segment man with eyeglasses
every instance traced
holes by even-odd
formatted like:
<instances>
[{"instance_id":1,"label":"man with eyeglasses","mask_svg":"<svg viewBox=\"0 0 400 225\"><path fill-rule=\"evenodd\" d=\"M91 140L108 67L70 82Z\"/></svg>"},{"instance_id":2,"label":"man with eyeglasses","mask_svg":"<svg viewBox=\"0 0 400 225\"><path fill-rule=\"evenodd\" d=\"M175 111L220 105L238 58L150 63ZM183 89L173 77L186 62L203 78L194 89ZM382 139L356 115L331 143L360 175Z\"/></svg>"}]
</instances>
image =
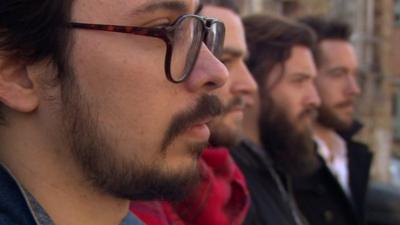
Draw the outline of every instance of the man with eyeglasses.
<instances>
[{"instance_id":1,"label":"man with eyeglasses","mask_svg":"<svg viewBox=\"0 0 400 225\"><path fill-rule=\"evenodd\" d=\"M207 123L222 112L222 107L217 90L225 83L228 75L226 68L217 59L222 45L224 26L219 21L195 15L199 2L191 0L170 1L160 0L80 0L68 1L64 0L24 1L3 0L0 4L0 88L1 113L0 140L0 224L59 224L142 224L135 216L127 211L130 200L177 199L199 178L197 164L199 155L207 144L210 132Z\"/></svg>"},{"instance_id":2,"label":"man with eyeglasses","mask_svg":"<svg viewBox=\"0 0 400 225\"><path fill-rule=\"evenodd\" d=\"M227 67L229 74L228 82L218 91L224 104L223 113L209 123L211 133L210 144L204 151L200 159L201 181L195 188L182 202L133 202L131 208L140 218L148 224L161 225L167 225L171 224L178 225L188 224L195 225L241 225L247 213L250 203L250 199L244 177L238 167L233 161L229 149L239 143L242 137L243 119L243 111L253 106L254 102L254 96L257 92L257 85L247 68L244 61L247 55L247 48L244 31L240 16L239 8L234 0L201 0L202 6L201 15L218 19L226 25L225 41L220 59Z\"/></svg>"}]
</instances>

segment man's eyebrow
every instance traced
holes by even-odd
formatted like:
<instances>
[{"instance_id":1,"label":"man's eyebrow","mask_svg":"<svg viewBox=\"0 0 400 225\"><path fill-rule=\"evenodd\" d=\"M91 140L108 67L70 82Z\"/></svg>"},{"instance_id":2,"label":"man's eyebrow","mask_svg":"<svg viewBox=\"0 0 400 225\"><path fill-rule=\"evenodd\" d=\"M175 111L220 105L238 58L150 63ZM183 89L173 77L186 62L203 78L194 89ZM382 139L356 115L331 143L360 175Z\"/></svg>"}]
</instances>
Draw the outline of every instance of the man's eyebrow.
<instances>
[{"instance_id":1,"label":"man's eyebrow","mask_svg":"<svg viewBox=\"0 0 400 225\"><path fill-rule=\"evenodd\" d=\"M223 50L223 55L226 56L232 57L235 58L247 57L246 53L239 49L229 47L225 47Z\"/></svg>"},{"instance_id":2,"label":"man's eyebrow","mask_svg":"<svg viewBox=\"0 0 400 225\"><path fill-rule=\"evenodd\" d=\"M328 74L329 73L339 72L348 73L348 69L346 67L342 66L335 66L337 67L333 67L327 70Z\"/></svg>"},{"instance_id":3,"label":"man's eyebrow","mask_svg":"<svg viewBox=\"0 0 400 225\"><path fill-rule=\"evenodd\" d=\"M294 72L289 74L289 76L294 76L303 78L307 78L312 77L312 74L306 72L302 72L298 71L300 72Z\"/></svg>"},{"instance_id":4,"label":"man's eyebrow","mask_svg":"<svg viewBox=\"0 0 400 225\"><path fill-rule=\"evenodd\" d=\"M196 15L200 15L201 11L202 13L203 7L204 5L201 3L199 3L194 13Z\"/></svg>"},{"instance_id":5,"label":"man's eyebrow","mask_svg":"<svg viewBox=\"0 0 400 225\"><path fill-rule=\"evenodd\" d=\"M184 14L188 12L189 10L188 5L184 3L181 1L172 1L168 0L164 1L158 0L151 0L150 2L143 5L133 11L133 15L137 15L146 13L150 13L154 12L158 10L163 10L172 11Z\"/></svg>"}]
</instances>

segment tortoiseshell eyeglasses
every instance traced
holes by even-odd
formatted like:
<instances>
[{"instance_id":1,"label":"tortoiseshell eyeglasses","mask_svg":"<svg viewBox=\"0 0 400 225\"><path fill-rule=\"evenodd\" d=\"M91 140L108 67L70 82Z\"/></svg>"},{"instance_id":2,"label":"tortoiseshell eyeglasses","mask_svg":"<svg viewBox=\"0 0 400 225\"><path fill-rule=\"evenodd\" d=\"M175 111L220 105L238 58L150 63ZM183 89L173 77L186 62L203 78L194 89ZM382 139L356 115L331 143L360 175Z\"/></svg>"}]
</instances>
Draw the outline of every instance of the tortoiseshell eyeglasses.
<instances>
[{"instance_id":1,"label":"tortoiseshell eyeglasses","mask_svg":"<svg viewBox=\"0 0 400 225\"><path fill-rule=\"evenodd\" d=\"M203 41L210 51L218 58L221 56L223 46L225 31L225 27L223 23L218 20L196 15L188 14L178 17L173 24L168 26L158 28L125 26L81 23L75 22L70 23L71 27L75 28L125 33L154 37L162 39L166 44L166 52L164 68L168 80L174 83L179 83L184 81L191 73L196 63Z\"/></svg>"}]
</instances>

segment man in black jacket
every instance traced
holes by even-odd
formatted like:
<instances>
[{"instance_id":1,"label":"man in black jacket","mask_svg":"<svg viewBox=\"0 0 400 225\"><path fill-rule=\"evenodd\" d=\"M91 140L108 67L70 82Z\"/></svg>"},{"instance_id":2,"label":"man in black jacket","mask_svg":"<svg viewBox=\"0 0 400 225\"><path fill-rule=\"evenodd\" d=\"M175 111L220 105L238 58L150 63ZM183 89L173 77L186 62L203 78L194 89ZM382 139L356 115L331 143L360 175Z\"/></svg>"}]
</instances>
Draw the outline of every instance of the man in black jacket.
<instances>
[{"instance_id":1,"label":"man in black jacket","mask_svg":"<svg viewBox=\"0 0 400 225\"><path fill-rule=\"evenodd\" d=\"M318 47L316 54L318 73L316 84L321 100L318 117L313 127L316 142L318 147L316 153L320 158L322 166L318 171L311 175L296 179L295 183L295 195L300 208L307 219L312 225L336 224L345 225L364 224L364 218L365 198L371 160L371 154L366 145L352 140L352 136L361 129L361 125L353 120L354 103L355 99L360 93L360 89L357 83L358 63L354 48L350 42L351 29L347 24L340 21L317 17L308 17L300 20L309 26L318 34Z\"/></svg>"},{"instance_id":2,"label":"man in black jacket","mask_svg":"<svg viewBox=\"0 0 400 225\"><path fill-rule=\"evenodd\" d=\"M314 83L316 72L312 52L315 41L313 34L310 29L303 25L281 18L265 15L256 15L244 19L247 40L249 51L248 66L259 86L258 106L250 109L245 114L245 131L248 138L232 151L235 160L242 170L246 178L252 199L252 204L248 215L244 224L298 225L306 224L295 203L292 195L289 174L304 174L314 170L316 162L313 157L313 142L311 132L311 123L316 113L316 108L320 102Z\"/></svg>"}]
</instances>

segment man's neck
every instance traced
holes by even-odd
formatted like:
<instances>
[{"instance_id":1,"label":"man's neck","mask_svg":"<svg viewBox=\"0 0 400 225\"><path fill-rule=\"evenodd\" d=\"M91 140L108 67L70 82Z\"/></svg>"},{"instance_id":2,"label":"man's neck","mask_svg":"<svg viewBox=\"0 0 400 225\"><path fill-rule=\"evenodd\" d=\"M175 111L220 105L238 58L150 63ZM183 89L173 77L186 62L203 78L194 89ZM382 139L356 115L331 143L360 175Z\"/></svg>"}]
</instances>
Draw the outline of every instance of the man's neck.
<instances>
[{"instance_id":1,"label":"man's neck","mask_svg":"<svg viewBox=\"0 0 400 225\"><path fill-rule=\"evenodd\" d=\"M331 128L329 128L318 123L315 123L313 126L314 135L324 141L328 148L331 149L333 148L335 138L337 134L335 130Z\"/></svg>"},{"instance_id":2,"label":"man's neck","mask_svg":"<svg viewBox=\"0 0 400 225\"><path fill-rule=\"evenodd\" d=\"M244 126L244 137L248 139L254 143L258 145L262 144L261 143L259 134L258 129L259 128L253 127L248 127Z\"/></svg>"},{"instance_id":3,"label":"man's neck","mask_svg":"<svg viewBox=\"0 0 400 225\"><path fill-rule=\"evenodd\" d=\"M259 129L258 124L258 119L254 119L257 118L258 118L258 114L252 111L254 111L254 109L248 109L245 114L243 124L243 128L244 136L250 140L254 143L260 146L261 145Z\"/></svg>"},{"instance_id":4,"label":"man's neck","mask_svg":"<svg viewBox=\"0 0 400 225\"><path fill-rule=\"evenodd\" d=\"M76 224L95 225L119 225L129 210L129 201L124 199L119 199L101 192L92 187L92 186L82 174L80 167L74 161L69 150L64 148L66 144L61 142L55 143L49 132L41 132L39 124L17 124L15 123L8 128L6 132L1 131L1 137L2 149L0 155L0 159L27 191L31 193L52 219L55 224L60 225L72 225Z\"/></svg>"}]
</instances>

